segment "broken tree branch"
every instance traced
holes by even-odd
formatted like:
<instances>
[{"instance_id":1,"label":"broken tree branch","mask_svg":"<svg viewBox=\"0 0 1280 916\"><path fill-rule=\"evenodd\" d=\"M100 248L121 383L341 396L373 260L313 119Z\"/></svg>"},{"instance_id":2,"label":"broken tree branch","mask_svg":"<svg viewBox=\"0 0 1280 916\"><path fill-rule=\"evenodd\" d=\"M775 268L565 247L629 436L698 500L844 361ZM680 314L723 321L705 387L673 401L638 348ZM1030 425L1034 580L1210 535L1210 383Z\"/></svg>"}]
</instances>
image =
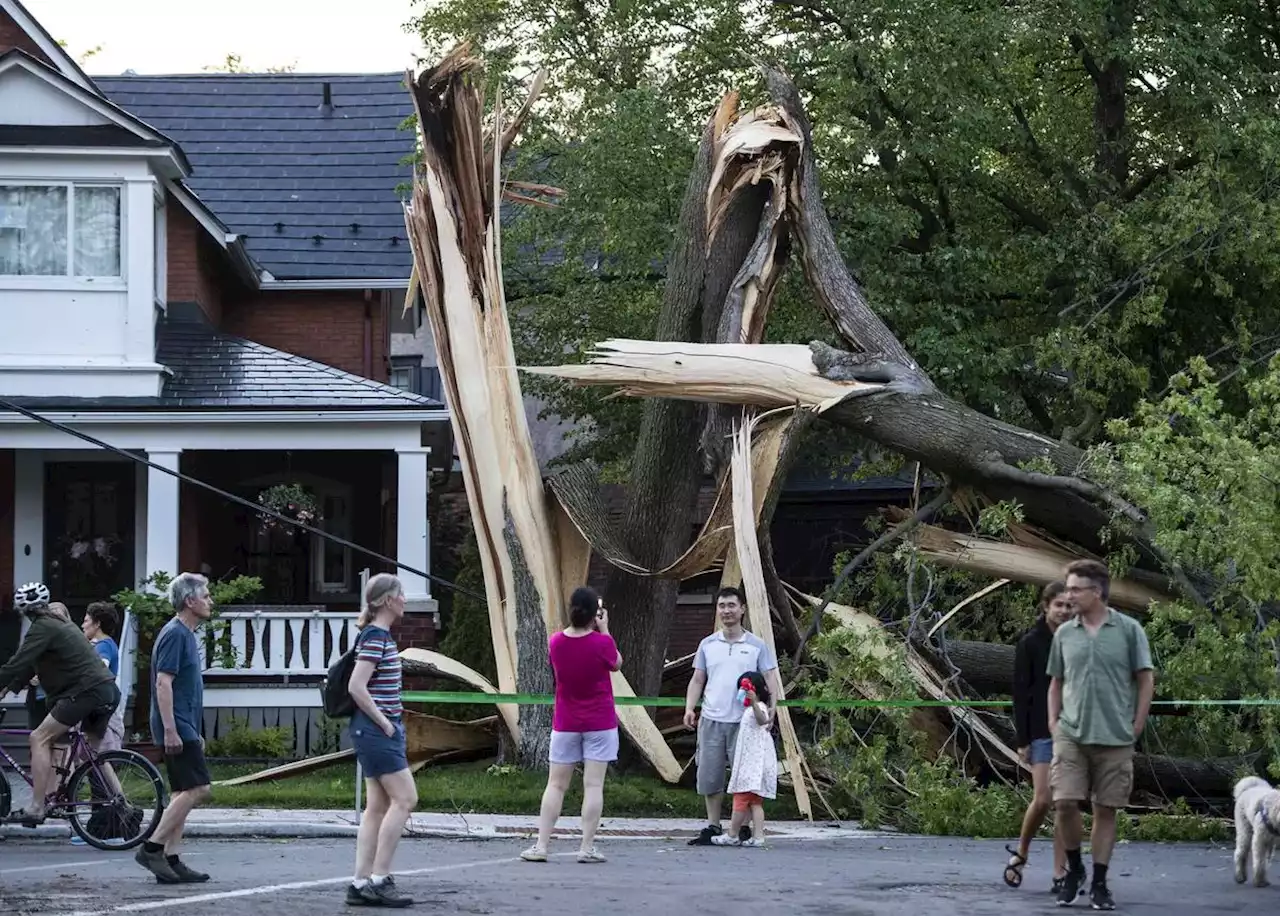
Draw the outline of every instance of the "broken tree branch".
<instances>
[{"instance_id":1,"label":"broken tree branch","mask_svg":"<svg viewBox=\"0 0 1280 916\"><path fill-rule=\"evenodd\" d=\"M855 572L882 548L900 539L947 504L951 498L952 492L950 487L944 487L931 501L923 506L907 519L894 526L869 544L843 568L833 584L827 589L821 604L815 609L812 620L802 637L793 657L794 664L799 666L807 643L821 632L822 615L851 575Z\"/></svg>"}]
</instances>

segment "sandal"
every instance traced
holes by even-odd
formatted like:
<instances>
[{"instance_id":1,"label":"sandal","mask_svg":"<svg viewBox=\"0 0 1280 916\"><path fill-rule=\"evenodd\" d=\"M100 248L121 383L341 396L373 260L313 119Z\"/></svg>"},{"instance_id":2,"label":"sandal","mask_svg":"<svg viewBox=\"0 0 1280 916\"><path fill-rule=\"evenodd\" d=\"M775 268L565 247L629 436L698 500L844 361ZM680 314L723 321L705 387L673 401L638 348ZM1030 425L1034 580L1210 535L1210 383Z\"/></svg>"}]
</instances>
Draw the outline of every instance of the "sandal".
<instances>
[{"instance_id":1,"label":"sandal","mask_svg":"<svg viewBox=\"0 0 1280 916\"><path fill-rule=\"evenodd\" d=\"M1027 858L1010 846L1006 846L1006 850L1010 853L1011 857L1005 868L1003 876L1004 881L1009 887L1016 888L1021 886L1023 879L1022 869L1027 865Z\"/></svg>"}]
</instances>

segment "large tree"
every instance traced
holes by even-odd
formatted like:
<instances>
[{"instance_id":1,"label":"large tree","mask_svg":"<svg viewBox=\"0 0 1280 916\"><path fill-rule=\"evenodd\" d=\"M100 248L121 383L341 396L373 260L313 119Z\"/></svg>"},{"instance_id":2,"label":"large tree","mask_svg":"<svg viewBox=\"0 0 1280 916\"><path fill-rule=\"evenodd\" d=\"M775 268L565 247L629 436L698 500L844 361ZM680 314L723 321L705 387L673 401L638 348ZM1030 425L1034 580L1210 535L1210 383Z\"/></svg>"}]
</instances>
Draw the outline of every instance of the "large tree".
<instances>
[{"instance_id":1,"label":"large tree","mask_svg":"<svg viewBox=\"0 0 1280 916\"><path fill-rule=\"evenodd\" d=\"M983 3L954 8L913 0L887 7L817 0L740 4L514 2L498 4L432 3L418 22L430 48L470 36L514 79L534 63L550 68L546 100L520 149L519 176L565 188L561 207L524 213L506 233L508 269L522 319L517 344L522 363L547 364L609 337L692 337L706 330L695 309L672 327L675 271L692 240L680 221L680 201L707 111L728 86L768 94L748 63L764 48L795 78L816 128L804 181L818 181L833 228L828 241L797 223L810 262L857 269L818 297L837 322L825 329L799 276L784 284L768 336L775 341L822 339L880 357L872 372L834 356L823 370L893 381L885 396L848 404L861 437L1023 503L1037 521L1069 528L1089 547L1102 549L1097 532L1114 508L1091 489L1066 484L1106 418L1124 415L1198 353L1232 365L1250 362L1280 339L1275 302L1277 275L1274 76L1279 36L1263 5L1220 2L1135 4L1126 0L1072 0L1063 4ZM588 391L544 387L553 409L589 430L574 459L588 454L633 479L628 532L634 554L654 566L672 558L693 520L689 494L697 469L686 435L700 420L689 406L604 400ZM621 627L665 644L673 587L614 583ZM656 684L661 650L636 657L629 674L641 692ZM947 424L925 423L930 398L947 401ZM1047 437L1033 446L1019 426Z\"/></svg>"}]
</instances>

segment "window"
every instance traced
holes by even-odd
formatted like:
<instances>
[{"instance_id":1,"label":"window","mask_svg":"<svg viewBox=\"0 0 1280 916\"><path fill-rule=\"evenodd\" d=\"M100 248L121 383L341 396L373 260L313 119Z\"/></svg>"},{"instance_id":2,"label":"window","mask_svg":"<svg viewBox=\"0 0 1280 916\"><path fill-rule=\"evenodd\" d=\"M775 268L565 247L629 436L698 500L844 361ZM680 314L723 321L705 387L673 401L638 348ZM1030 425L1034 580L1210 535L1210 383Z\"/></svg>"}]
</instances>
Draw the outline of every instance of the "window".
<instances>
[{"instance_id":1,"label":"window","mask_svg":"<svg viewBox=\"0 0 1280 916\"><path fill-rule=\"evenodd\" d=\"M412 391L414 387L414 367L410 366L392 367L390 374L390 386L407 391Z\"/></svg>"},{"instance_id":2,"label":"window","mask_svg":"<svg viewBox=\"0 0 1280 916\"><path fill-rule=\"evenodd\" d=\"M349 548L325 538L313 537L312 576L314 590L320 594L348 593L352 591L352 554ZM350 499L347 492L336 492L331 490L318 493L322 519L319 526L328 533L350 540L352 532Z\"/></svg>"},{"instance_id":3,"label":"window","mask_svg":"<svg viewBox=\"0 0 1280 916\"><path fill-rule=\"evenodd\" d=\"M92 278L117 278L121 276L121 189L113 186L63 184L59 185L0 185L0 275L21 276Z\"/></svg>"}]
</instances>

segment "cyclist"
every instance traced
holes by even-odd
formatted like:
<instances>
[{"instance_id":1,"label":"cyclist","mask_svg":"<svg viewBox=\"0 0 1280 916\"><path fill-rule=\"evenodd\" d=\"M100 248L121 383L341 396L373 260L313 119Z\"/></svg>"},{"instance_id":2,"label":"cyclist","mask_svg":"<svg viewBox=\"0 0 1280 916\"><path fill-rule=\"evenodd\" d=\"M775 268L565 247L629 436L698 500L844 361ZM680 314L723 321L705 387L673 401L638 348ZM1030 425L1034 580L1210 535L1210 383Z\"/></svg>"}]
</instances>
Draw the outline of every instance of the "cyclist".
<instances>
[{"instance_id":1,"label":"cyclist","mask_svg":"<svg viewBox=\"0 0 1280 916\"><path fill-rule=\"evenodd\" d=\"M32 827L44 822L46 798L56 782L53 761L53 745L75 726L81 725L91 746L96 750L106 732L108 724L120 700L119 688L99 655L77 626L50 609L50 590L42 583L28 583L16 589L13 605L31 620L28 632L17 652L0 669L0 692L16 692L29 682L33 674L37 676L49 702L49 713L29 737L33 794L29 808L12 813L6 820Z\"/></svg>"}]
</instances>

